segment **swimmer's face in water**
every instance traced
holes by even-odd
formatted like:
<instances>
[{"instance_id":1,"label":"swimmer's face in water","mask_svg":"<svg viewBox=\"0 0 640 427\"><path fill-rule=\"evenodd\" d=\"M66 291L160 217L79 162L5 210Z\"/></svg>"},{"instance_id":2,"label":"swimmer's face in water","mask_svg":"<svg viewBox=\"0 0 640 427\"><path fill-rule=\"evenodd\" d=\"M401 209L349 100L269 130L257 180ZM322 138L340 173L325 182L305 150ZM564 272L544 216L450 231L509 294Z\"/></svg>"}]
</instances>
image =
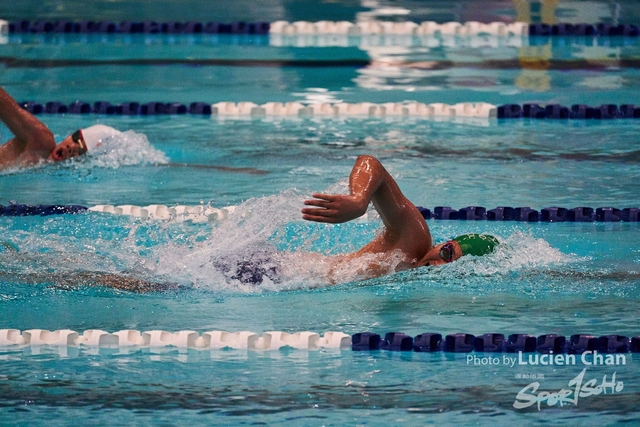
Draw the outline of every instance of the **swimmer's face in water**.
<instances>
[{"instance_id":1,"label":"swimmer's face in water","mask_svg":"<svg viewBox=\"0 0 640 427\"><path fill-rule=\"evenodd\" d=\"M463 256L461 247L457 241L453 240L432 247L417 264L418 267L440 265L452 262Z\"/></svg>"},{"instance_id":2,"label":"swimmer's face in water","mask_svg":"<svg viewBox=\"0 0 640 427\"><path fill-rule=\"evenodd\" d=\"M75 132L74 134L70 135L60 142L51 153L48 160L57 161L63 161L83 154L87 152L86 145L82 139L82 134L79 132Z\"/></svg>"}]
</instances>

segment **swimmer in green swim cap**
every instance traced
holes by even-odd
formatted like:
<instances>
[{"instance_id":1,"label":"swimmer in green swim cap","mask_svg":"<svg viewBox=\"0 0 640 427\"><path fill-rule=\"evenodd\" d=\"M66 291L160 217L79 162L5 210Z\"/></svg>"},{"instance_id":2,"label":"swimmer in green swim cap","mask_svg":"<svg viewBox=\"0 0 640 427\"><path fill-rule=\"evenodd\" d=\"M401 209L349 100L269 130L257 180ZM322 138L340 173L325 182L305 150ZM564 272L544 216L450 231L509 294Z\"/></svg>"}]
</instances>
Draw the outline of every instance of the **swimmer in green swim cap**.
<instances>
[{"instance_id":1,"label":"swimmer in green swim cap","mask_svg":"<svg viewBox=\"0 0 640 427\"><path fill-rule=\"evenodd\" d=\"M494 236L482 234L471 233L462 235L442 244L436 246L423 257L424 265L437 265L451 262L456 260L465 255L480 256L486 255L492 253L495 249L499 242Z\"/></svg>"},{"instance_id":2,"label":"swimmer in green swim cap","mask_svg":"<svg viewBox=\"0 0 640 427\"><path fill-rule=\"evenodd\" d=\"M355 219L366 213L369 203L373 203L385 226L383 230L373 240L356 252L340 257L333 266L332 271L348 271L352 262L360 259L368 259L369 265L362 273L366 277L375 277L412 268L445 264L456 260L466 255L477 256L487 255L494 251L499 242L494 236L480 234L466 234L434 246L428 225L416 207L405 197L394 179L376 158L369 156L359 156L354 165L349 178L350 194L330 194L314 193L313 198L303 202L308 206L302 209L303 220L328 223L341 223ZM361 264L356 263L352 264L359 272L363 269ZM402 259L398 262L398 254Z\"/></svg>"}]
</instances>

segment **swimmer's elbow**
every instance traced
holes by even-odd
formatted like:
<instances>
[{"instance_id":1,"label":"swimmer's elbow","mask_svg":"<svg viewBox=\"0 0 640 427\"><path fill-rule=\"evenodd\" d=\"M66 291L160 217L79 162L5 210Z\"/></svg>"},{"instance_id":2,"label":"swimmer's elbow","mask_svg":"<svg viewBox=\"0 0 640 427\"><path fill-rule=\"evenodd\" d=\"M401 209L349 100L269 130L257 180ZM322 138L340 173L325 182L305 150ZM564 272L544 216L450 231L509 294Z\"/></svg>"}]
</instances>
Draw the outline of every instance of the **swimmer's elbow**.
<instances>
[{"instance_id":1,"label":"swimmer's elbow","mask_svg":"<svg viewBox=\"0 0 640 427\"><path fill-rule=\"evenodd\" d=\"M357 159L357 162L365 163L370 164L381 165L380 161L375 157L370 155L359 155Z\"/></svg>"}]
</instances>

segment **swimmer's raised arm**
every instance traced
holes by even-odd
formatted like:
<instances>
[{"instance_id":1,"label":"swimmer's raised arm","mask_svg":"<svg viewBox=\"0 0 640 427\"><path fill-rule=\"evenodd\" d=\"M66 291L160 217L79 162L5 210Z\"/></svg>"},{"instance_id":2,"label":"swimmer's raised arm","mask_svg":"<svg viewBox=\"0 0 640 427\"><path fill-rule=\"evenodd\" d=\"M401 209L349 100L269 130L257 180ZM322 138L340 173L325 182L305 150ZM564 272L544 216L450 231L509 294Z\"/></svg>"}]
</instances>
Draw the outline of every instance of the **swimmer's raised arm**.
<instances>
[{"instance_id":1,"label":"swimmer's raised arm","mask_svg":"<svg viewBox=\"0 0 640 427\"><path fill-rule=\"evenodd\" d=\"M431 236L427 225L419 211L403 194L395 181L378 160L371 156L359 156L351 172L349 181L350 195L313 194L314 199L306 200L304 204L311 207L302 209L303 219L316 222L335 223L346 222L359 217L365 213L369 202L373 202L375 208L384 222L385 232L363 248L358 252L386 252L399 249L406 253L410 258L420 257L431 248Z\"/></svg>"},{"instance_id":2,"label":"swimmer's raised arm","mask_svg":"<svg viewBox=\"0 0 640 427\"><path fill-rule=\"evenodd\" d=\"M52 132L41 122L28 112L20 107L15 101L4 89L0 88L0 119L9 129L15 137L0 147L0 167L16 163L35 163L42 159L46 159L54 149L56 145Z\"/></svg>"},{"instance_id":3,"label":"swimmer's raised arm","mask_svg":"<svg viewBox=\"0 0 640 427\"><path fill-rule=\"evenodd\" d=\"M4 89L0 88L0 119L9 129L15 137L0 147L0 168L15 166L23 166L35 164L43 160L54 162L62 161L87 153L89 133L84 133L93 128L106 128L105 126L95 125L87 129L79 130L68 136L57 145L52 132L40 121L30 113L19 106L15 101ZM93 132L94 136L100 132Z\"/></svg>"}]
</instances>

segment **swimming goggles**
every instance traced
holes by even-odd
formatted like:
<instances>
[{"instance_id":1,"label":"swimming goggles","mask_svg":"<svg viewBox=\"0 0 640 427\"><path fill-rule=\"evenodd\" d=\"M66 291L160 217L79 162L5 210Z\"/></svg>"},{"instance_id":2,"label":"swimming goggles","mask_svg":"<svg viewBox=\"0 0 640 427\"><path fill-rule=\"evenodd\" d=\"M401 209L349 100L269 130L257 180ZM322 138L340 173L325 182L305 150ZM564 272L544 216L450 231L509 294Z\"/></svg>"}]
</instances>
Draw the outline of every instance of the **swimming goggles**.
<instances>
[{"instance_id":1,"label":"swimming goggles","mask_svg":"<svg viewBox=\"0 0 640 427\"><path fill-rule=\"evenodd\" d=\"M447 263L449 263L453 261L454 250L453 245L451 242L446 242L439 250L439 256Z\"/></svg>"},{"instance_id":2,"label":"swimming goggles","mask_svg":"<svg viewBox=\"0 0 640 427\"><path fill-rule=\"evenodd\" d=\"M80 129L76 131L71 135L72 141L78 144L84 152L88 151L88 149L83 137L82 132Z\"/></svg>"}]
</instances>

